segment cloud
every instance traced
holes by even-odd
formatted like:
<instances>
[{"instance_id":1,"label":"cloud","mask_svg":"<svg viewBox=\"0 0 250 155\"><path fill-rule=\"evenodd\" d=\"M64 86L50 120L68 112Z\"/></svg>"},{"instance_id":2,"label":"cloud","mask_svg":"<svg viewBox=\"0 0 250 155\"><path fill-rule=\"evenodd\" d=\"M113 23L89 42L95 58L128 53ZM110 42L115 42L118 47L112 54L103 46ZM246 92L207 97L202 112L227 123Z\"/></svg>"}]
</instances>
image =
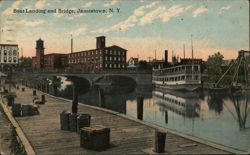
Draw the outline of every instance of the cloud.
<instances>
[{"instance_id":1,"label":"cloud","mask_svg":"<svg viewBox=\"0 0 250 155\"><path fill-rule=\"evenodd\" d=\"M149 4L142 6L141 6L134 10L132 15L125 20L118 23L110 27L104 28L100 28L90 32L93 33L105 33L109 32L114 31L126 30L135 26L138 24L142 26L152 23L153 21L157 19L161 19L162 22L168 22L171 18L176 17L185 12L189 10L192 6L190 5L185 7L181 7L178 5L174 5L170 8L167 11L165 6L158 6L158 7L154 9L153 8L160 2L156 1ZM146 10L151 8L151 10L147 13L145 13Z\"/></svg>"},{"instance_id":2,"label":"cloud","mask_svg":"<svg viewBox=\"0 0 250 155\"><path fill-rule=\"evenodd\" d=\"M84 8L88 8L92 6L93 4L93 2L88 2L83 5L81 6Z\"/></svg>"},{"instance_id":3,"label":"cloud","mask_svg":"<svg viewBox=\"0 0 250 155\"><path fill-rule=\"evenodd\" d=\"M227 6L225 6L221 7L219 12L220 14L227 10L228 10L232 7L229 5Z\"/></svg>"},{"instance_id":4,"label":"cloud","mask_svg":"<svg viewBox=\"0 0 250 155\"><path fill-rule=\"evenodd\" d=\"M160 2L156 1L154 2L153 2L144 6L140 6L140 7L134 10L134 15L139 16L141 16L145 14L144 10L145 12L145 8L146 9L152 8L153 7Z\"/></svg>"},{"instance_id":5,"label":"cloud","mask_svg":"<svg viewBox=\"0 0 250 155\"><path fill-rule=\"evenodd\" d=\"M15 1L12 5L12 6L3 11L3 13L2 14L6 16L8 16L12 14L13 13L13 9L17 9L20 5L22 1L18 0L19 1Z\"/></svg>"},{"instance_id":6,"label":"cloud","mask_svg":"<svg viewBox=\"0 0 250 155\"><path fill-rule=\"evenodd\" d=\"M71 34L75 37L79 36L81 34L85 33L87 29L85 26L81 26L83 27L79 27L79 28L75 30L70 32L69 34Z\"/></svg>"},{"instance_id":7,"label":"cloud","mask_svg":"<svg viewBox=\"0 0 250 155\"><path fill-rule=\"evenodd\" d=\"M143 25L152 23L152 21L160 17L158 16L160 15L165 11L165 7L161 6L156 9L150 12L143 16L140 20L140 25L144 26Z\"/></svg>"},{"instance_id":8,"label":"cloud","mask_svg":"<svg viewBox=\"0 0 250 155\"><path fill-rule=\"evenodd\" d=\"M105 7L107 7L115 5L118 1L117 0L113 0L109 3L105 3L104 6Z\"/></svg>"},{"instance_id":9,"label":"cloud","mask_svg":"<svg viewBox=\"0 0 250 155\"><path fill-rule=\"evenodd\" d=\"M40 19L36 20L29 20L21 19L23 20L14 21L13 24L22 25L28 26L32 27L44 24L45 22L45 21Z\"/></svg>"},{"instance_id":10,"label":"cloud","mask_svg":"<svg viewBox=\"0 0 250 155\"><path fill-rule=\"evenodd\" d=\"M35 8L38 9L43 9L44 5L45 7L46 1L44 0L38 0L35 5Z\"/></svg>"},{"instance_id":11,"label":"cloud","mask_svg":"<svg viewBox=\"0 0 250 155\"><path fill-rule=\"evenodd\" d=\"M208 11L207 7L203 6L202 6L198 8L193 12L193 17L196 17Z\"/></svg>"},{"instance_id":12,"label":"cloud","mask_svg":"<svg viewBox=\"0 0 250 155\"><path fill-rule=\"evenodd\" d=\"M126 30L129 28L133 27L135 26L137 21L138 21L138 17L143 16L145 13L145 9L147 9L151 8L160 2L152 2L152 3L142 6L141 6L133 11L133 14L125 20L118 23L110 27L106 28L100 28L97 30L91 32L94 33L106 33L111 31ZM108 16L107 18L109 18Z\"/></svg>"},{"instance_id":13,"label":"cloud","mask_svg":"<svg viewBox=\"0 0 250 155\"><path fill-rule=\"evenodd\" d=\"M163 22L168 22L171 18L176 17L180 15L186 11L188 11L192 6L190 5L186 7L181 7L178 5L172 5L174 6L170 7L167 11L165 7L161 6L154 10L153 10L145 15L140 19L140 25L143 26L147 24L149 24L153 22L153 20L160 18L162 21Z\"/></svg>"},{"instance_id":14,"label":"cloud","mask_svg":"<svg viewBox=\"0 0 250 155\"><path fill-rule=\"evenodd\" d=\"M168 22L172 17L176 17L178 16L185 11L189 10L191 7L192 6L188 6L185 8L181 7L177 5L176 5L172 6L172 7L168 9L169 10L160 15L160 19L161 18L163 22Z\"/></svg>"}]
</instances>

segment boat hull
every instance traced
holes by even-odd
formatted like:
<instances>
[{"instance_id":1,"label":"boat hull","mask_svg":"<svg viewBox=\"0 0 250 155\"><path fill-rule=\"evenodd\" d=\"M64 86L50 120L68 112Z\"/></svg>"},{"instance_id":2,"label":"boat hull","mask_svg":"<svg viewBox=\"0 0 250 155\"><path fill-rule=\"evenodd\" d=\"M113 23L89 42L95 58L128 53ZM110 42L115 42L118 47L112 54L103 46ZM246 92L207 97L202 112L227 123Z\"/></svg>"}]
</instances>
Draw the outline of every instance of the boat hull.
<instances>
[{"instance_id":1,"label":"boat hull","mask_svg":"<svg viewBox=\"0 0 250 155\"><path fill-rule=\"evenodd\" d=\"M190 91L194 91L200 88L202 86L199 84L183 84L175 85L171 85L163 84L165 85L159 84L155 84L155 88L162 89L177 90L183 90Z\"/></svg>"}]
</instances>

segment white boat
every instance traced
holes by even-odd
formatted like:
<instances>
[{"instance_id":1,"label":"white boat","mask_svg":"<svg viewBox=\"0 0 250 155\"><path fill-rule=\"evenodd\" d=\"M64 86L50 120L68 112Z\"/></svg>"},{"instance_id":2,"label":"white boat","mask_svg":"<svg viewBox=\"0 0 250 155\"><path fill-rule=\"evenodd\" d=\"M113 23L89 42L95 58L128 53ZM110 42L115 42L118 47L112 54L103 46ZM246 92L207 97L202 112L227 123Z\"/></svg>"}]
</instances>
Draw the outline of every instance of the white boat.
<instances>
[{"instance_id":1,"label":"white boat","mask_svg":"<svg viewBox=\"0 0 250 155\"><path fill-rule=\"evenodd\" d=\"M200 65L202 60L200 59L181 59L181 62L173 66L167 67L168 68L157 69L153 69L153 74L152 81L156 88L165 89L184 90L193 91L200 87L201 87L201 67Z\"/></svg>"}]
</instances>

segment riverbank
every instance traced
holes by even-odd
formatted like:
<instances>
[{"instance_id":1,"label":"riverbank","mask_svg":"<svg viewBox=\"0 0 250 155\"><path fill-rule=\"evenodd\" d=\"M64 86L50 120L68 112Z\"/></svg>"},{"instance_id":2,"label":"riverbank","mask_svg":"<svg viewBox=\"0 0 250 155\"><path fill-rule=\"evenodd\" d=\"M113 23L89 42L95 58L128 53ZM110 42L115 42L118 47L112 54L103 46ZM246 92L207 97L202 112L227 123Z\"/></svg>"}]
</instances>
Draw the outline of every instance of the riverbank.
<instances>
[{"instance_id":1,"label":"riverbank","mask_svg":"<svg viewBox=\"0 0 250 155\"><path fill-rule=\"evenodd\" d=\"M160 129L168 132L166 140L166 146L165 146L167 153L196 154L218 154L241 153L242 152L207 142L183 135L182 136L162 128L131 118L122 114L101 108L84 105L79 105L79 113L87 113L91 114L91 125L102 125L111 128L111 143L112 147L103 151L92 151L81 148L79 142L79 134L60 130L59 114L64 110L71 110L71 101L69 100L63 99L49 95L46 95L46 104L39 107L40 115L25 117L17 117L16 120L22 129L33 148L36 154L90 154L131 154L139 154L152 153L153 139L153 134L155 129ZM15 89L17 95L16 102L24 104L32 104L32 89L26 88L25 93ZM37 95L42 95L39 91ZM189 144L196 144L194 145L187 145ZM187 147L181 147L183 146L189 146Z\"/></svg>"}]
</instances>

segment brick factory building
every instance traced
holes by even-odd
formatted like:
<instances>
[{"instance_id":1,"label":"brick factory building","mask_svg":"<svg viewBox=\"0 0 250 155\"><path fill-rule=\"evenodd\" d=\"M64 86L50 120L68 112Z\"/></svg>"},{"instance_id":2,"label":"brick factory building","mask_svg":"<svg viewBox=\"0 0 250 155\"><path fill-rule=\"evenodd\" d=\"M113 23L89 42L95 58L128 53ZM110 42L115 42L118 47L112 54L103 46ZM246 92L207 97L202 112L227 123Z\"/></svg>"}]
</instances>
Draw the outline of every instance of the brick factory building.
<instances>
[{"instance_id":1,"label":"brick factory building","mask_svg":"<svg viewBox=\"0 0 250 155\"><path fill-rule=\"evenodd\" d=\"M50 53L52 54L46 54L44 57L44 68L49 69L62 69L68 66L68 54L54 53Z\"/></svg>"},{"instance_id":2,"label":"brick factory building","mask_svg":"<svg viewBox=\"0 0 250 155\"><path fill-rule=\"evenodd\" d=\"M68 54L64 54L56 53L48 54L44 55L44 44L43 39L42 41L40 37L40 39L36 41L36 56L34 57L32 57L32 66L33 70L48 69L46 70L60 69L64 68L68 66Z\"/></svg>"},{"instance_id":3,"label":"brick factory building","mask_svg":"<svg viewBox=\"0 0 250 155\"><path fill-rule=\"evenodd\" d=\"M69 66L73 69L87 71L91 71L105 69L122 69L126 68L126 60L127 50L115 45L107 47L106 48L105 41L105 36L100 36L96 38L96 49L89 50L76 52L72 53L69 54Z\"/></svg>"}]
</instances>

